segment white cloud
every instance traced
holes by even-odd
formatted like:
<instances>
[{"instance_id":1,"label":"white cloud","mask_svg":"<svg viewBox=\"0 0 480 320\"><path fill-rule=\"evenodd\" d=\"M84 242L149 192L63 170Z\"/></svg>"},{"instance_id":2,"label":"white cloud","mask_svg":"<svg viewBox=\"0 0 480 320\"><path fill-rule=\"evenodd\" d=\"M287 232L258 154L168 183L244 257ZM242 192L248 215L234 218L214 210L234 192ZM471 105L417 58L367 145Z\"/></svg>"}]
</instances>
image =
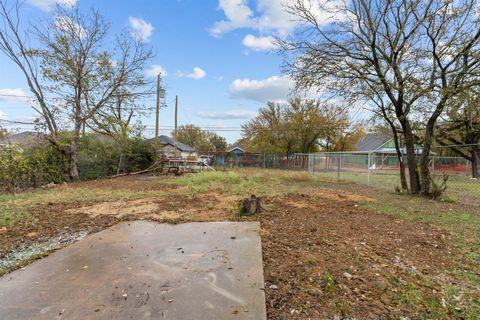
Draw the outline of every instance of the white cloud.
<instances>
[{"instance_id":1,"label":"white cloud","mask_svg":"<svg viewBox=\"0 0 480 320\"><path fill-rule=\"evenodd\" d=\"M227 32L237 28L253 27L255 23L253 20L253 13L246 2L246 0L219 0L218 8L223 11L227 19L215 23L210 30L210 33L215 36L219 36Z\"/></svg>"},{"instance_id":2,"label":"white cloud","mask_svg":"<svg viewBox=\"0 0 480 320\"><path fill-rule=\"evenodd\" d=\"M132 36L136 39L146 42L150 41L150 38L153 32L154 28L152 24L140 18L134 17L129 17L129 21L130 25L133 30L132 32Z\"/></svg>"},{"instance_id":3,"label":"white cloud","mask_svg":"<svg viewBox=\"0 0 480 320\"><path fill-rule=\"evenodd\" d=\"M6 113L0 110L0 119L6 119Z\"/></svg>"},{"instance_id":4,"label":"white cloud","mask_svg":"<svg viewBox=\"0 0 480 320\"><path fill-rule=\"evenodd\" d=\"M196 80L198 80L203 78L206 76L206 72L202 69L199 67L194 67L192 72L186 75L186 77Z\"/></svg>"},{"instance_id":5,"label":"white cloud","mask_svg":"<svg viewBox=\"0 0 480 320\"><path fill-rule=\"evenodd\" d=\"M159 73L161 73L161 77L169 75L168 74L167 70L163 67L160 65L153 65L147 70L146 71L146 75L150 77L157 77Z\"/></svg>"},{"instance_id":6,"label":"white cloud","mask_svg":"<svg viewBox=\"0 0 480 320\"><path fill-rule=\"evenodd\" d=\"M4 89L0 89L0 102L11 103L26 103L28 102L28 98L26 93L20 88L2 88Z\"/></svg>"},{"instance_id":7,"label":"white cloud","mask_svg":"<svg viewBox=\"0 0 480 320\"><path fill-rule=\"evenodd\" d=\"M70 17L66 16L56 16L54 21L56 28L68 34L72 31L74 31L76 35L82 38L86 36L86 32L82 25L79 24L71 19Z\"/></svg>"},{"instance_id":8,"label":"white cloud","mask_svg":"<svg viewBox=\"0 0 480 320\"><path fill-rule=\"evenodd\" d=\"M214 36L220 36L230 31L241 28L249 28L268 34L273 33L282 36L286 35L299 25L300 23L296 17L287 12L285 6L294 4L297 0L255 0L256 6L251 8L246 0L219 0L218 8L224 12L226 19L216 22L210 29L210 33ZM345 3L341 0L323 0L319 1L312 1L311 11L318 20L320 24L325 24L331 22L334 16L336 18L345 16L339 10L334 10Z\"/></svg>"},{"instance_id":9,"label":"white cloud","mask_svg":"<svg viewBox=\"0 0 480 320\"><path fill-rule=\"evenodd\" d=\"M198 112L197 115L202 118L215 119L225 120L228 119L249 119L254 117L258 114L256 111L238 110L230 110L232 111L220 112Z\"/></svg>"},{"instance_id":10,"label":"white cloud","mask_svg":"<svg viewBox=\"0 0 480 320\"><path fill-rule=\"evenodd\" d=\"M234 97L252 100L264 103L270 101L276 101L278 102L286 100L289 94L294 87L294 81L287 77L272 76L272 77L262 80L238 79L233 81L229 88L230 92Z\"/></svg>"},{"instance_id":11,"label":"white cloud","mask_svg":"<svg viewBox=\"0 0 480 320\"><path fill-rule=\"evenodd\" d=\"M50 11L54 9L57 5L68 8L71 8L75 6L77 2L77 0L28 0L29 3L45 11Z\"/></svg>"},{"instance_id":12,"label":"white cloud","mask_svg":"<svg viewBox=\"0 0 480 320\"><path fill-rule=\"evenodd\" d=\"M243 41L243 45L255 51L266 51L275 49L275 38L271 36L263 37L258 37L249 34L244 37Z\"/></svg>"}]
</instances>

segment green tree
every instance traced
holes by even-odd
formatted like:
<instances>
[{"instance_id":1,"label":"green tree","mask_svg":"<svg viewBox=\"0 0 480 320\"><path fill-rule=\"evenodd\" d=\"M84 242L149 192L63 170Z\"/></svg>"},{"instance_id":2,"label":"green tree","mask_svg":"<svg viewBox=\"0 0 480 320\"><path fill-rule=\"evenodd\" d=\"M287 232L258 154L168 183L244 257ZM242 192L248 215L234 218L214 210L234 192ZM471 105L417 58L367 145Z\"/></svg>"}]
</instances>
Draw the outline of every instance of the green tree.
<instances>
[{"instance_id":1,"label":"green tree","mask_svg":"<svg viewBox=\"0 0 480 320\"><path fill-rule=\"evenodd\" d=\"M188 125L183 125L178 128L175 135L175 131L172 132L172 136L175 137L176 136L176 140L180 142L191 146L195 148L199 153L203 153L225 151L227 143L225 138L213 132L209 131L203 131L200 127L190 124L186 124Z\"/></svg>"},{"instance_id":2,"label":"green tree","mask_svg":"<svg viewBox=\"0 0 480 320\"><path fill-rule=\"evenodd\" d=\"M351 125L347 112L339 106L311 99L302 99L297 97L290 100L285 104L268 103L266 108L261 108L258 115L243 126L242 138L249 148L258 152L290 155L294 153L306 153L315 152L319 150L332 151L345 139L345 132Z\"/></svg>"},{"instance_id":3,"label":"green tree","mask_svg":"<svg viewBox=\"0 0 480 320\"><path fill-rule=\"evenodd\" d=\"M274 154L291 154L293 151L294 139L287 131L287 125L284 114L284 108L282 105L272 102L268 102L267 107L259 109L258 115L242 126L242 140L247 144L249 149L255 152L258 152Z\"/></svg>"}]
</instances>

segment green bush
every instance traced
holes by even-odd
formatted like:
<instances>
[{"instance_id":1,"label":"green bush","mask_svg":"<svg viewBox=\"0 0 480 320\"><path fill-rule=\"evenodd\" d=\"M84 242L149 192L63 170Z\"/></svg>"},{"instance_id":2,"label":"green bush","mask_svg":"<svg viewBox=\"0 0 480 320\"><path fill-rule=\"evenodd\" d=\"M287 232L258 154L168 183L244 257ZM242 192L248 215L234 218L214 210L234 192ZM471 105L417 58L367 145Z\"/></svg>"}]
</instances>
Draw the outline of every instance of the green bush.
<instances>
[{"instance_id":1,"label":"green bush","mask_svg":"<svg viewBox=\"0 0 480 320\"><path fill-rule=\"evenodd\" d=\"M33 142L27 145L5 145L0 147L0 191L12 192L32 187L38 187L50 183L61 183L67 178L68 162L64 155L47 142ZM121 150L120 145L113 140L91 134L87 134L80 139L77 161L80 179L89 180L109 176L116 174L119 166ZM143 170L151 166L155 160L155 153L151 145L142 138L138 137L129 139L126 144L122 146L124 158L124 171L133 172Z\"/></svg>"},{"instance_id":2,"label":"green bush","mask_svg":"<svg viewBox=\"0 0 480 320\"><path fill-rule=\"evenodd\" d=\"M455 195L443 195L441 199L442 202L451 203L455 204L459 202L458 196L457 198Z\"/></svg>"},{"instance_id":3,"label":"green bush","mask_svg":"<svg viewBox=\"0 0 480 320\"><path fill-rule=\"evenodd\" d=\"M121 151L121 147L123 148L124 160L124 169L128 172L133 172L143 170L151 166L155 160L155 154L153 149L149 143L140 138L131 138L125 145L121 146L112 139L106 138L103 135L100 139L98 135L88 134L81 138L79 143L78 164L77 162L80 178L82 180L90 180L115 175L119 166Z\"/></svg>"},{"instance_id":4,"label":"green bush","mask_svg":"<svg viewBox=\"0 0 480 320\"><path fill-rule=\"evenodd\" d=\"M61 154L46 143L39 143L27 146L9 145L2 146L0 150L0 191L12 192L32 187L36 187L50 183L59 183L63 181L65 169L65 162Z\"/></svg>"},{"instance_id":5,"label":"green bush","mask_svg":"<svg viewBox=\"0 0 480 320\"><path fill-rule=\"evenodd\" d=\"M13 192L19 188L23 188L25 183L27 179L29 167L28 166L28 162L20 147L13 145L6 145L1 147L0 154L0 185L3 190L1 191Z\"/></svg>"},{"instance_id":6,"label":"green bush","mask_svg":"<svg viewBox=\"0 0 480 320\"><path fill-rule=\"evenodd\" d=\"M29 174L29 185L35 187L36 187L50 183L60 183L65 181L66 164L66 160L63 155L47 143L38 143L40 144L35 144L24 150L24 154L28 162Z\"/></svg>"}]
</instances>

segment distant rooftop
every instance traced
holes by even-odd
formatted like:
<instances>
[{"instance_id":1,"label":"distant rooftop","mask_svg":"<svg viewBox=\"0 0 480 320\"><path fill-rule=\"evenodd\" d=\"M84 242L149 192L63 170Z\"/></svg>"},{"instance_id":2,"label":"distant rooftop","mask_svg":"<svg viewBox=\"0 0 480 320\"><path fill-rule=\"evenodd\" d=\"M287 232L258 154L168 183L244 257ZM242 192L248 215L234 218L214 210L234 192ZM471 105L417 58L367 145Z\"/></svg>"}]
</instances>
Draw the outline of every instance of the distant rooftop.
<instances>
[{"instance_id":1,"label":"distant rooftop","mask_svg":"<svg viewBox=\"0 0 480 320\"><path fill-rule=\"evenodd\" d=\"M176 141L170 137L165 135L160 135L157 139L161 144L163 145L167 145L176 146L180 151L187 152L196 152L196 151L193 147L183 143ZM149 141L155 141L156 139L152 138L153 139L149 139Z\"/></svg>"},{"instance_id":2,"label":"distant rooftop","mask_svg":"<svg viewBox=\"0 0 480 320\"><path fill-rule=\"evenodd\" d=\"M231 152L238 151L242 153L246 152L242 149L242 148L238 146L235 146L226 151L230 153Z\"/></svg>"},{"instance_id":3,"label":"distant rooftop","mask_svg":"<svg viewBox=\"0 0 480 320\"><path fill-rule=\"evenodd\" d=\"M372 152L377 150L378 149L390 140L393 138L389 135L377 133L371 133L373 134L368 134L361 139L357 146L357 150L355 151L364 151L368 152L368 151Z\"/></svg>"}]
</instances>

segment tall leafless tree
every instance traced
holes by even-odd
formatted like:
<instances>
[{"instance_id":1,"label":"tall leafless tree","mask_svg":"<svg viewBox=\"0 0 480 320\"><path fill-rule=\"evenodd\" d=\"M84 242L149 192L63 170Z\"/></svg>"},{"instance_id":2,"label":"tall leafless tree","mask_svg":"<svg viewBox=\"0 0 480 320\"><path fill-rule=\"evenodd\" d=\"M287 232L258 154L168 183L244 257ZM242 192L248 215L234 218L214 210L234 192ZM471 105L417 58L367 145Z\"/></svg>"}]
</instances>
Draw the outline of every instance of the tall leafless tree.
<instances>
[{"instance_id":1,"label":"tall leafless tree","mask_svg":"<svg viewBox=\"0 0 480 320\"><path fill-rule=\"evenodd\" d=\"M480 84L480 43L480 24L477 13L479 1L473 0L448 1L442 0L367 0L333 1L296 0L287 9L303 24L290 38L279 40L281 50L285 55L285 71L293 77L301 89L315 87L353 100L357 99L376 100L375 106L391 106L392 121L400 126L404 137L411 192L429 195L430 187L429 157L435 134L435 125L439 117L445 110L447 102L454 97ZM418 158L412 126L414 120L421 120L424 124L422 140L424 145Z\"/></svg>"},{"instance_id":2,"label":"tall leafless tree","mask_svg":"<svg viewBox=\"0 0 480 320\"><path fill-rule=\"evenodd\" d=\"M117 103L120 88L128 88L131 93L145 85L143 71L153 52L142 43L126 34L118 36L113 39L109 38L109 24L95 9L84 16L77 7L70 10L58 8L45 29L40 25L26 26L22 20L21 3L15 0L12 6L7 0L0 0L0 50L17 65L24 75L35 102L33 106L48 130L50 139L54 146L66 156L69 162L69 176L73 181L79 178L77 165L78 142L83 126L102 110ZM69 137L67 144L61 141L61 131L68 131Z\"/></svg>"}]
</instances>

